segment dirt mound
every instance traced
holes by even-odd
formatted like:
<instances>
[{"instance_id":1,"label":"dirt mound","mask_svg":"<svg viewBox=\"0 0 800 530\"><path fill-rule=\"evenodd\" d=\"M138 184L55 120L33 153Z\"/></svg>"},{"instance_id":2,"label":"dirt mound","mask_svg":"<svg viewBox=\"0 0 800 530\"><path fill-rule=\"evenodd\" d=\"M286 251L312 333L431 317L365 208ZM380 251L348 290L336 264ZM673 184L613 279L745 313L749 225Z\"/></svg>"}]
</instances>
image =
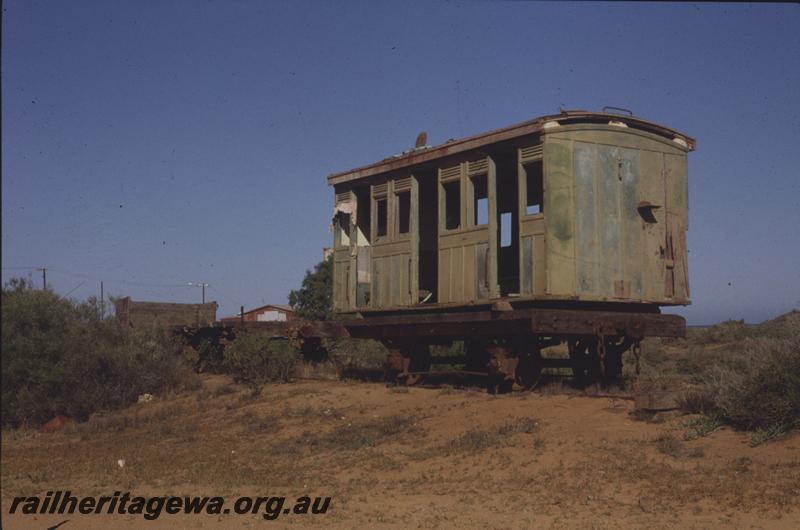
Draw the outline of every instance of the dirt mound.
<instances>
[{"instance_id":1,"label":"dirt mound","mask_svg":"<svg viewBox=\"0 0 800 530\"><path fill-rule=\"evenodd\" d=\"M800 519L800 437L797 432L758 447L750 447L748 435L722 427L695 437L694 416L658 415L645 422L634 418L632 400L528 392L495 396L473 389L393 388L371 383L307 382L269 386L255 399L224 378L206 377L204 391L143 404L44 436L32 431L4 431L2 450L3 510L7 513L11 496L68 488L83 495L111 493L122 488L144 495L220 495L233 499L241 495L332 496L332 510L327 514L282 520L298 526L323 524L331 527L536 528L608 527L699 528L720 526L794 528ZM256 516L162 515L152 527L227 527L264 523ZM82 528L141 527L141 516L74 516ZM4 516L7 527L56 524L62 516ZM120 459L127 461L123 470L115 463Z\"/></svg>"}]
</instances>

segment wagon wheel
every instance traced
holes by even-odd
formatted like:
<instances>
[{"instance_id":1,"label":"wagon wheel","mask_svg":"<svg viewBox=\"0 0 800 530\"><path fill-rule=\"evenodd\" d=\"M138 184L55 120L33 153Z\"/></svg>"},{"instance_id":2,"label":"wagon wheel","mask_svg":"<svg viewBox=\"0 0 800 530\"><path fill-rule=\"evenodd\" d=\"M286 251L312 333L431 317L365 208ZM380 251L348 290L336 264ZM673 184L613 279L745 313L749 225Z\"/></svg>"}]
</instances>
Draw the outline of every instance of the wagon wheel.
<instances>
[{"instance_id":1,"label":"wagon wheel","mask_svg":"<svg viewBox=\"0 0 800 530\"><path fill-rule=\"evenodd\" d=\"M573 376L578 386L583 387L593 380L598 380L601 374L600 365L600 361L597 348L597 343L595 339L580 339L568 344Z\"/></svg>"},{"instance_id":2,"label":"wagon wheel","mask_svg":"<svg viewBox=\"0 0 800 530\"><path fill-rule=\"evenodd\" d=\"M537 385L540 379L543 365L540 352L538 348L527 355L521 357L516 373L517 382L522 386L524 390L531 390Z\"/></svg>"},{"instance_id":3,"label":"wagon wheel","mask_svg":"<svg viewBox=\"0 0 800 530\"><path fill-rule=\"evenodd\" d=\"M616 341L610 338L605 340L606 357L605 357L603 378L606 384L616 382L622 384L622 373L623 363L622 358L624 351L629 348L630 342L624 337Z\"/></svg>"},{"instance_id":4,"label":"wagon wheel","mask_svg":"<svg viewBox=\"0 0 800 530\"><path fill-rule=\"evenodd\" d=\"M582 340L570 340L568 343L568 348L570 360L570 366L572 371L573 377L579 385L582 385L586 377L586 369L585 350L586 346Z\"/></svg>"},{"instance_id":5,"label":"wagon wheel","mask_svg":"<svg viewBox=\"0 0 800 530\"><path fill-rule=\"evenodd\" d=\"M429 372L431 364L429 348L425 345L414 351L411 357L406 374L400 374L403 379L402 382L407 386L412 386L418 384L424 377L426 372Z\"/></svg>"},{"instance_id":6,"label":"wagon wheel","mask_svg":"<svg viewBox=\"0 0 800 530\"><path fill-rule=\"evenodd\" d=\"M490 394L499 393L507 393L511 391L517 375L520 362L519 351L514 343L503 341L497 341L496 343L490 344L486 347L489 357L487 364L488 372L488 390Z\"/></svg>"},{"instance_id":7,"label":"wagon wheel","mask_svg":"<svg viewBox=\"0 0 800 530\"><path fill-rule=\"evenodd\" d=\"M403 369L403 359L398 349L392 348L388 348L388 353L384 365L384 381L389 382L397 381L399 376Z\"/></svg>"},{"instance_id":8,"label":"wagon wheel","mask_svg":"<svg viewBox=\"0 0 800 530\"><path fill-rule=\"evenodd\" d=\"M467 371L478 372L487 372L487 364L489 360L489 356L485 346L487 346L485 342L476 340L468 340L464 342L464 354L466 359L465 368Z\"/></svg>"}]
</instances>

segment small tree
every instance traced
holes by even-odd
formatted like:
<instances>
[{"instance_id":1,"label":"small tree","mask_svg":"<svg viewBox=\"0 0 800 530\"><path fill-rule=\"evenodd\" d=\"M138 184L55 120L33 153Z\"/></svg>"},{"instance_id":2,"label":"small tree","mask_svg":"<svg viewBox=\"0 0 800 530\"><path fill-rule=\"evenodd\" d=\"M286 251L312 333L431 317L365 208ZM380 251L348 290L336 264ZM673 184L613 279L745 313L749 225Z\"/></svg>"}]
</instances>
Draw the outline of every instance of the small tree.
<instances>
[{"instance_id":1,"label":"small tree","mask_svg":"<svg viewBox=\"0 0 800 530\"><path fill-rule=\"evenodd\" d=\"M288 381L291 372L299 358L299 352L288 341L257 335L244 335L238 337L226 347L224 352L225 366L236 382L244 384L251 390L252 395L259 395L264 385L271 380Z\"/></svg>"},{"instance_id":2,"label":"small tree","mask_svg":"<svg viewBox=\"0 0 800 530\"><path fill-rule=\"evenodd\" d=\"M39 424L60 413L81 420L98 411L117 409L136 402L138 395L188 387L197 380L180 354L183 346L166 330L132 330L120 324L115 318L103 319L97 299L80 302L60 297L50 289L38 290L25 280L14 279L1 288L2 318L2 425Z\"/></svg>"},{"instance_id":3,"label":"small tree","mask_svg":"<svg viewBox=\"0 0 800 530\"><path fill-rule=\"evenodd\" d=\"M289 302L298 317L313 320L329 320L332 316L332 280L333 260L331 256L314 266L313 272L307 270L300 289L291 291L289 295Z\"/></svg>"}]
</instances>

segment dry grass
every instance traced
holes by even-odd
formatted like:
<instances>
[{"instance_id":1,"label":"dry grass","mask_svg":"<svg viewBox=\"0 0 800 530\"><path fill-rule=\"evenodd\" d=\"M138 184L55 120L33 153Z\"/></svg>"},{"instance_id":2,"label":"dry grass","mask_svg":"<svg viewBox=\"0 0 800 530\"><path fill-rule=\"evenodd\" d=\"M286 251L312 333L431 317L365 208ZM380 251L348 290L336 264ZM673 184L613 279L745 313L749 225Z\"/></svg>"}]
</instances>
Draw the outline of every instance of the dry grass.
<instances>
[{"instance_id":1,"label":"dry grass","mask_svg":"<svg viewBox=\"0 0 800 530\"><path fill-rule=\"evenodd\" d=\"M658 451L663 454L675 458L700 458L704 456L704 450L700 447L687 447L673 432L663 432L655 440L655 445Z\"/></svg>"},{"instance_id":2,"label":"dry grass","mask_svg":"<svg viewBox=\"0 0 800 530\"><path fill-rule=\"evenodd\" d=\"M800 514L800 467L796 434L762 447L748 447L748 435L713 427L705 416L667 418L659 425L630 419L631 401L583 398L579 393L523 393L491 397L479 389L417 389L398 393L379 384L329 382L267 385L258 397L216 375L205 389L129 408L49 436L26 430L3 432L3 489L18 495L68 487L89 494L106 494L110 487L162 494L210 494L230 496L256 492L317 492L333 496L337 512L323 523L345 528L401 523L400 527L635 527L660 526L667 517L678 527L732 525L753 514L753 524L767 525L779 516L787 520ZM115 462L122 457L128 462L123 470ZM485 507L515 506L521 509L489 509Z\"/></svg>"}]
</instances>

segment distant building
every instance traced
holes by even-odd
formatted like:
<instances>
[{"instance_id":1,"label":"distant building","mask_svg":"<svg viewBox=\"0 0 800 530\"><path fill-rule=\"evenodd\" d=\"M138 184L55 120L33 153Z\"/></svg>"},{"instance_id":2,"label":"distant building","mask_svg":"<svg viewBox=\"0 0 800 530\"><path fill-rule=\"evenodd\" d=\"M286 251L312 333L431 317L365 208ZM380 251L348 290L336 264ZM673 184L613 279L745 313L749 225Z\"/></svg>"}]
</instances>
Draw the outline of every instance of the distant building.
<instances>
[{"instance_id":1,"label":"distant building","mask_svg":"<svg viewBox=\"0 0 800 530\"><path fill-rule=\"evenodd\" d=\"M217 302L202 304L167 303L140 301L132 301L130 297L115 300L114 304L117 317L124 325L137 328L142 328L162 326L169 327L178 326L201 327L211 325L216 319Z\"/></svg>"},{"instance_id":2,"label":"distant building","mask_svg":"<svg viewBox=\"0 0 800 530\"><path fill-rule=\"evenodd\" d=\"M222 318L220 322L227 322L238 321L243 318L246 321L255 321L259 322L274 321L288 321L292 320L294 312L290 305L270 304L253 309L244 312L243 315Z\"/></svg>"}]
</instances>

